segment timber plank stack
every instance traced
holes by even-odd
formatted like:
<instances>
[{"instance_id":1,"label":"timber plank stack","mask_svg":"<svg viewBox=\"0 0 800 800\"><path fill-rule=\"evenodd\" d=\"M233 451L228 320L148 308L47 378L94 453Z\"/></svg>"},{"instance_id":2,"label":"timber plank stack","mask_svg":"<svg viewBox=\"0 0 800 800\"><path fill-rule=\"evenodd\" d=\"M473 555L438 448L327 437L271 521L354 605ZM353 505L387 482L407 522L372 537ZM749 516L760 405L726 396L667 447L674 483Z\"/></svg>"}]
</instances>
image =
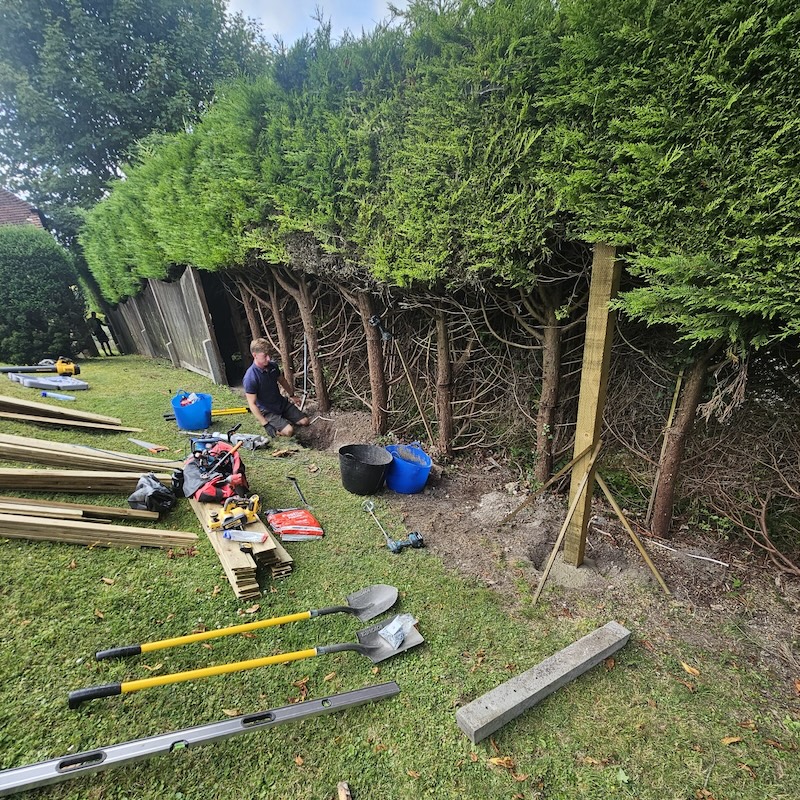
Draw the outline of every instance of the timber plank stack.
<instances>
[{"instance_id":1,"label":"timber plank stack","mask_svg":"<svg viewBox=\"0 0 800 800\"><path fill-rule=\"evenodd\" d=\"M198 537L195 533L123 526L103 523L97 520L55 519L0 512L0 536L8 538L20 538L39 541L52 541L85 545L93 547L154 547L159 548L190 547L196 544Z\"/></svg>"},{"instance_id":2,"label":"timber plank stack","mask_svg":"<svg viewBox=\"0 0 800 800\"><path fill-rule=\"evenodd\" d=\"M202 503L190 498L190 504L214 549L222 565L226 576L235 594L238 599L252 599L260 597L260 588L257 582L256 574L259 567L266 567L273 579L285 577L293 570L293 560L286 550L272 535L263 522L253 523L246 526L246 530L267 534L267 540L263 543L255 543L242 550L242 543L226 539L222 535L221 531L212 530L210 526L211 515L222 511L222 505L211 503Z\"/></svg>"},{"instance_id":3,"label":"timber plank stack","mask_svg":"<svg viewBox=\"0 0 800 800\"><path fill-rule=\"evenodd\" d=\"M10 507L14 507L12 513L25 513L24 508L32 508L44 510L52 510L56 515L61 510L66 511L70 517L76 515L72 512L79 511L82 518L89 519L134 519L152 521L156 521L160 518L158 512L122 507L115 507L64 502L21 497L0 496L0 507L6 510Z\"/></svg>"},{"instance_id":4,"label":"timber plank stack","mask_svg":"<svg viewBox=\"0 0 800 800\"><path fill-rule=\"evenodd\" d=\"M174 470L183 466L181 461L72 444L43 439L5 434L0 434L0 455L4 460L34 463L61 468L110 469L116 471L127 471L139 473Z\"/></svg>"},{"instance_id":5,"label":"timber plank stack","mask_svg":"<svg viewBox=\"0 0 800 800\"><path fill-rule=\"evenodd\" d=\"M86 428L100 431L139 432L142 428L126 427L122 426L122 419L72 409L61 404L56 406L38 402L0 395L0 418L39 424Z\"/></svg>"},{"instance_id":6,"label":"timber plank stack","mask_svg":"<svg viewBox=\"0 0 800 800\"><path fill-rule=\"evenodd\" d=\"M0 468L0 488L15 491L38 491L52 493L67 492L90 493L119 493L129 495L135 490L140 476L139 472L58 469L22 469ZM168 485L172 477L171 473L155 473L156 479Z\"/></svg>"}]
</instances>

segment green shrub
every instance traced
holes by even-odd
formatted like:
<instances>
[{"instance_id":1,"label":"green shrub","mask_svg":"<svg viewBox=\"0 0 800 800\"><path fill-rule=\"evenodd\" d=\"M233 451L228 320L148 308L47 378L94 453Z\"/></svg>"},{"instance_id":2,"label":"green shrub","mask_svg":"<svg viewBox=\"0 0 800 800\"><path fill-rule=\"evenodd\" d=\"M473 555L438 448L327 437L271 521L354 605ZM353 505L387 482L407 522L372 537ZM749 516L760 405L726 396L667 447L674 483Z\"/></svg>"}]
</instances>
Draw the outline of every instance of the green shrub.
<instances>
[{"instance_id":1,"label":"green shrub","mask_svg":"<svg viewBox=\"0 0 800 800\"><path fill-rule=\"evenodd\" d=\"M14 364L37 363L40 359L71 355L75 349L81 349L89 336L84 317L84 302L70 254L45 230L26 225L2 225L0 229L0 350L0 360Z\"/></svg>"}]
</instances>

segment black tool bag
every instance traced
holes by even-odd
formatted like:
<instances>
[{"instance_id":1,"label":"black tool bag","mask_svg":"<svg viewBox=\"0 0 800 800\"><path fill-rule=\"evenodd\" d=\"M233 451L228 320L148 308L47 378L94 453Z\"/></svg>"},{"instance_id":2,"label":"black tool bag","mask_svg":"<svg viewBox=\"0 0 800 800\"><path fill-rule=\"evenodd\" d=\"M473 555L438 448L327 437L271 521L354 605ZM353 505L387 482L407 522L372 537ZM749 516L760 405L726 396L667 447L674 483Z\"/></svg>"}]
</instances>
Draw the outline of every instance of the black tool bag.
<instances>
[{"instance_id":1,"label":"black tool bag","mask_svg":"<svg viewBox=\"0 0 800 800\"><path fill-rule=\"evenodd\" d=\"M133 493L128 497L129 506L134 509L154 511L160 514L171 510L177 504L177 497L173 491L158 481L152 472L141 476Z\"/></svg>"}]
</instances>

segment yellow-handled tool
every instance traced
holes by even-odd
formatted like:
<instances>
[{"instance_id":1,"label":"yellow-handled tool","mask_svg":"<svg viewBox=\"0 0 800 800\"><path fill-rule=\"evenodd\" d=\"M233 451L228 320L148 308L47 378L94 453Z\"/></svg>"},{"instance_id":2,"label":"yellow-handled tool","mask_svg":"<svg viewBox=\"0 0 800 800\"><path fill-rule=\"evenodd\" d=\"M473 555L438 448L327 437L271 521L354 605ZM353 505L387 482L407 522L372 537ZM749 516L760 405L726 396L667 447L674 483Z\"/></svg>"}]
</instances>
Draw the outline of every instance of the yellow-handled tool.
<instances>
[{"instance_id":1,"label":"yellow-handled tool","mask_svg":"<svg viewBox=\"0 0 800 800\"><path fill-rule=\"evenodd\" d=\"M96 660L101 660L131 656L208 640L309 619L335 613L348 613L354 615L362 622L367 621L390 609L397 602L398 590L391 585L378 584L360 590L346 597L348 605L325 607L238 625L146 643L113 648L96 652Z\"/></svg>"},{"instance_id":2,"label":"yellow-handled tool","mask_svg":"<svg viewBox=\"0 0 800 800\"><path fill-rule=\"evenodd\" d=\"M402 638L397 644L388 636L381 635L382 630L391 626L397 628L401 618L395 617L390 620L375 624L357 633L358 643L344 643L318 647L254 659L130 681L95 686L70 692L68 698L69 708L75 709L88 700L110 697L165 685L248 670L271 665L282 664L317 656L347 651L354 651L369 658L374 663L378 663L423 643L424 639L415 627L402 627Z\"/></svg>"}]
</instances>

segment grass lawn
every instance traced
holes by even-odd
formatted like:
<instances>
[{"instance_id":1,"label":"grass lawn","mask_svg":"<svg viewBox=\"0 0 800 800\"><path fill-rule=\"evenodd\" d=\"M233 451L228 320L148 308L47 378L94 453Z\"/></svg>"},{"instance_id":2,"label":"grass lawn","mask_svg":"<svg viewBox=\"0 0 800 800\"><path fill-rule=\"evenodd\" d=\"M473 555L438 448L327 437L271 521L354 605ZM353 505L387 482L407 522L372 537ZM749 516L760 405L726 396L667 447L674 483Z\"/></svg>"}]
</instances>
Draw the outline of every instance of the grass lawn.
<instances>
[{"instance_id":1,"label":"grass lawn","mask_svg":"<svg viewBox=\"0 0 800 800\"><path fill-rule=\"evenodd\" d=\"M800 710L788 687L776 685L759 663L727 650L660 641L644 617L609 602L585 604L576 615L560 616L549 587L536 607L512 616L496 595L457 576L425 549L390 555L373 521L361 509L362 499L342 489L337 458L329 453L304 450L280 459L267 451L243 453L250 483L267 507L293 507L299 499L285 476L294 473L327 533L324 541L286 544L296 563L293 575L273 583L266 580L258 603L236 601L214 553L185 500L158 525L201 535L195 555L140 549L92 549L60 544L0 539L0 587L0 767L4 769L162 733L389 681L398 682L402 693L392 699L155 758L38 790L35 797L131 800L281 798L289 800L334 798L338 781L348 781L356 800L418 800L422 798L640 798L644 800L761 800L800 797ZM66 708L69 690L342 642L356 642L356 631L367 624L342 614L117 661L95 662L94 651L341 603L353 591L375 583L390 583L401 591L396 611L416 615L426 644L377 666L360 654L348 652L93 701L74 711ZM217 408L243 404L233 391L159 361L129 356L85 361L81 375L91 386L70 406L116 417L144 432L128 434L79 433L0 421L2 432L142 453L128 435L168 446L173 458L188 454L188 437L163 418L177 389L209 392ZM614 618L634 631L630 643L609 662L596 667L478 745L472 745L455 724L455 709ZM126 505L125 496L51 496L55 499ZM217 417L216 430L242 420L242 432L261 433L249 417ZM37 400L36 392L8 381L0 393ZM641 590L643 606L658 588Z\"/></svg>"}]
</instances>

